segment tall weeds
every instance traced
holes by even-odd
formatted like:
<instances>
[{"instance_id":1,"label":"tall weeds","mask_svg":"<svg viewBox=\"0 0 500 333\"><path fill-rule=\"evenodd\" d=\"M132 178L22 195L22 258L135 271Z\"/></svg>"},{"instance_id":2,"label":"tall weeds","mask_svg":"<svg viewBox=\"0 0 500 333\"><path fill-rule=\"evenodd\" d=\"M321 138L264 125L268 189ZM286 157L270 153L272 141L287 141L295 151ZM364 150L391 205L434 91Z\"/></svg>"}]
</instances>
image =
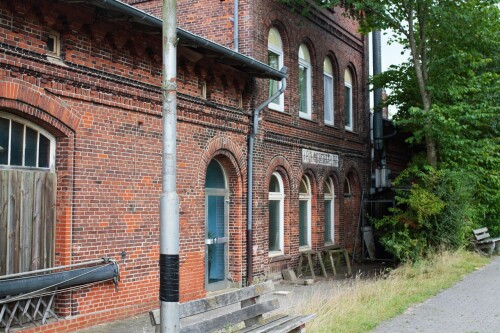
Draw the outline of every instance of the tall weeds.
<instances>
[{"instance_id":1,"label":"tall weeds","mask_svg":"<svg viewBox=\"0 0 500 333\"><path fill-rule=\"evenodd\" d=\"M446 252L432 256L415 264L407 263L392 271L383 273L372 279L364 279L359 276L349 280L345 280L340 286L332 282L327 285L320 285L314 286L315 290L304 296L303 300L289 310L294 313L316 313L317 316L315 320L307 324L307 332L365 332L374 328L381 322L401 313L411 305L422 301L449 287L468 273L485 265L489 260L474 254L463 251L453 252Z\"/></svg>"}]
</instances>

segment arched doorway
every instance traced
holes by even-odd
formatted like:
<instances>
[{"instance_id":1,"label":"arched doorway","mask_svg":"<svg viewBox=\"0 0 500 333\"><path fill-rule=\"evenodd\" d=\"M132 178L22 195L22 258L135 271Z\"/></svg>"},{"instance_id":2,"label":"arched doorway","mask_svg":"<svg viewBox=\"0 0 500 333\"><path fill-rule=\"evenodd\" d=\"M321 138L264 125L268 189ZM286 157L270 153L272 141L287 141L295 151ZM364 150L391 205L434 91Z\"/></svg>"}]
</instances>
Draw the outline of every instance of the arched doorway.
<instances>
[{"instance_id":1,"label":"arched doorway","mask_svg":"<svg viewBox=\"0 0 500 333\"><path fill-rule=\"evenodd\" d=\"M227 178L223 167L217 160L213 159L208 166L206 174L205 187L205 231L205 280L207 290L215 290L227 288L228 264L228 245L229 241L228 232L228 220L229 192Z\"/></svg>"}]
</instances>

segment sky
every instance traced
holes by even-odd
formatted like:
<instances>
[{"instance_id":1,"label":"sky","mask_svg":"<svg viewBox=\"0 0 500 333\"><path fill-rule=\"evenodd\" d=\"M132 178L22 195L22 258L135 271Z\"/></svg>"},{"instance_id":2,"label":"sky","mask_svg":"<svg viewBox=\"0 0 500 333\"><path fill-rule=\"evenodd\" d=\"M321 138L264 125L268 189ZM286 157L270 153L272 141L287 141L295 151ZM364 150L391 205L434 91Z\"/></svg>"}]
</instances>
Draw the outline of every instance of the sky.
<instances>
[{"instance_id":1,"label":"sky","mask_svg":"<svg viewBox=\"0 0 500 333\"><path fill-rule=\"evenodd\" d=\"M403 50L402 46L396 43L390 44L388 43L389 35L382 33L381 36L381 53L382 71L386 70L392 65L397 65L402 63L408 58L409 54L402 55L401 53ZM390 119L398 110L394 107L388 106ZM370 75L372 75L373 65L372 61L372 57L370 56ZM371 94L370 101L370 105L372 109L373 106L373 97ZM371 33L369 38L370 42L370 54L372 51L371 46L372 40ZM390 94L390 90L386 90L386 94Z\"/></svg>"}]
</instances>

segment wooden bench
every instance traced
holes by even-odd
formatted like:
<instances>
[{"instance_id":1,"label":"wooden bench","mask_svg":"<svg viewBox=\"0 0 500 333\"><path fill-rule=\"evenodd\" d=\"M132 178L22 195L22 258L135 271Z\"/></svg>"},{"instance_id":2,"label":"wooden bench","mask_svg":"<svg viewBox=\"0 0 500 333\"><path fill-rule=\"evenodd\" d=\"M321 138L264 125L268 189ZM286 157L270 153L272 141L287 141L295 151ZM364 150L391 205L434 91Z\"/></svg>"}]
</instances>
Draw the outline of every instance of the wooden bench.
<instances>
[{"instance_id":1,"label":"wooden bench","mask_svg":"<svg viewBox=\"0 0 500 333\"><path fill-rule=\"evenodd\" d=\"M497 253L500 248L500 237L496 238L492 238L489 233L488 228L484 227L479 229L473 230L474 238L472 241L473 246L478 252L486 255L491 256L497 246Z\"/></svg>"},{"instance_id":2,"label":"wooden bench","mask_svg":"<svg viewBox=\"0 0 500 333\"><path fill-rule=\"evenodd\" d=\"M263 283L221 294L180 304L179 310L181 322L180 332L198 332L202 333L215 332L234 327L237 325L244 326L238 330L230 330L240 332L305 332L305 323L314 318L316 314L304 315L275 315L265 319L263 315L279 308L279 300L274 297L268 300L261 300L261 296L274 292L274 285L271 280ZM151 322L156 328L156 332L160 332L160 309L150 311Z\"/></svg>"}]
</instances>

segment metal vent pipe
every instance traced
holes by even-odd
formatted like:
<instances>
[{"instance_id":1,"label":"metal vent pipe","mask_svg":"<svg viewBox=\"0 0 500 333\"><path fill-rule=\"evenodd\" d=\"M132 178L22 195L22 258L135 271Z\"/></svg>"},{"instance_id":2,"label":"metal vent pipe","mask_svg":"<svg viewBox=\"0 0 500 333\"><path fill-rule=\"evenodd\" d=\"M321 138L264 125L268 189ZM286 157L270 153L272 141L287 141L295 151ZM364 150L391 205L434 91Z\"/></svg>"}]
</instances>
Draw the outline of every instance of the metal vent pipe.
<instances>
[{"instance_id":1,"label":"metal vent pipe","mask_svg":"<svg viewBox=\"0 0 500 333\"><path fill-rule=\"evenodd\" d=\"M374 146L376 150L382 150L383 146L383 128L382 105L382 89L379 88L374 90L374 113L373 126ZM375 31L372 33L373 61L373 75L378 75L382 73L381 64L381 31Z\"/></svg>"}]
</instances>

